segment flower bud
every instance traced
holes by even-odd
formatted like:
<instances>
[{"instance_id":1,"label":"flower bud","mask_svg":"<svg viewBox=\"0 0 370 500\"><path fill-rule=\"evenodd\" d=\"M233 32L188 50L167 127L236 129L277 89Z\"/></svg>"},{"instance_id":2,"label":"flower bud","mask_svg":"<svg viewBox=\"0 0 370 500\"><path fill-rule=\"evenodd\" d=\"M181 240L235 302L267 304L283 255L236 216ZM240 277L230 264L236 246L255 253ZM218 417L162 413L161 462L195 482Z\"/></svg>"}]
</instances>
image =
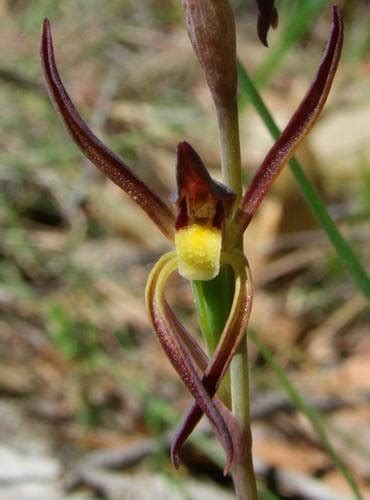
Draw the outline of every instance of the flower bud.
<instances>
[{"instance_id":1,"label":"flower bud","mask_svg":"<svg viewBox=\"0 0 370 500\"><path fill-rule=\"evenodd\" d=\"M236 97L237 81L236 56L236 39L234 15L228 0L183 0L183 5L187 30L195 52L201 64L209 87L216 105L228 106Z\"/></svg>"}]
</instances>

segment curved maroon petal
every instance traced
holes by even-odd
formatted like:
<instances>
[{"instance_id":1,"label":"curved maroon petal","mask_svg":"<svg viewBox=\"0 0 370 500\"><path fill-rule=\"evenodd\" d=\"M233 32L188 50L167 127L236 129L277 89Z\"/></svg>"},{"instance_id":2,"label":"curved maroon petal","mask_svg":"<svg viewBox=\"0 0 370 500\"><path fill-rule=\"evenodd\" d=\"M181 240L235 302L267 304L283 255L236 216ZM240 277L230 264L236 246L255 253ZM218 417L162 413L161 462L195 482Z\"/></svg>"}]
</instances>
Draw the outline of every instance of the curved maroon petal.
<instances>
[{"instance_id":1,"label":"curved maroon petal","mask_svg":"<svg viewBox=\"0 0 370 500\"><path fill-rule=\"evenodd\" d=\"M133 199L148 215L167 238L173 239L175 219L174 215L167 205L143 183L123 161L97 138L82 119L72 102L61 80L55 62L51 30L49 20L44 20L41 41L41 57L48 93L63 122L74 141L86 157L98 168L117 185L130 195Z\"/></svg>"},{"instance_id":2,"label":"curved maroon petal","mask_svg":"<svg viewBox=\"0 0 370 500\"><path fill-rule=\"evenodd\" d=\"M278 13L274 5L275 1L273 0L256 0L258 7L258 12L257 29L258 35L263 45L268 46L267 37L268 32L271 26L274 30L278 25Z\"/></svg>"},{"instance_id":3,"label":"curved maroon petal","mask_svg":"<svg viewBox=\"0 0 370 500\"><path fill-rule=\"evenodd\" d=\"M265 158L244 195L239 209L235 219L236 228L233 237L233 242L238 241L254 215L258 207L283 167L292 156L301 142L312 128L320 115L329 93L337 68L341 52L343 40L343 21L339 9L335 6L333 10L333 22L330 36L324 56L313 81L306 95L291 119Z\"/></svg>"},{"instance_id":4,"label":"curved maroon petal","mask_svg":"<svg viewBox=\"0 0 370 500\"><path fill-rule=\"evenodd\" d=\"M166 315L171 324L173 332L177 337L180 343L184 345L191 355L197 366L200 372L203 373L206 369L209 361L208 357L196 340L188 331L184 326L179 320L170 307L166 301L165 303L166 311Z\"/></svg>"},{"instance_id":5,"label":"curved maroon petal","mask_svg":"<svg viewBox=\"0 0 370 500\"><path fill-rule=\"evenodd\" d=\"M226 424L222 416L215 405L202 382L198 373L192 362L191 357L183 342L180 341L174 330L174 319L169 313L170 310L164 298L164 285L168 277L176 267L174 260L174 253L164 255L157 263L153 269L149 277L146 289L146 301L149 318L155 331L156 335L172 365L196 401L199 406L209 419L214 428L227 455L227 462L225 468L225 475L233 464L234 455L233 442Z\"/></svg>"},{"instance_id":6,"label":"curved maroon petal","mask_svg":"<svg viewBox=\"0 0 370 500\"><path fill-rule=\"evenodd\" d=\"M252 303L252 290L251 277L247 263L246 268L247 274L241 274L241 266L235 266L235 262L228 263L233 266L236 277L235 296L230 315L223 332L216 350L202 377L202 382L212 398L216 392L218 387L246 333L246 329L250 314ZM203 414L202 409L195 401L183 421L172 442L171 453L172 462L178 466L182 446L200 420ZM242 448L240 445L239 448L234 447L234 455L237 461L237 454Z\"/></svg>"},{"instance_id":7,"label":"curved maroon petal","mask_svg":"<svg viewBox=\"0 0 370 500\"><path fill-rule=\"evenodd\" d=\"M167 303L166 303L168 319L171 323L173 330L179 341L186 347L202 374L206 371L209 361L208 357L195 339L180 322ZM237 463L244 454L246 441L242 430L239 423L233 414L221 400L217 396L213 396L213 401L216 407L223 418L230 433L233 444L234 459ZM192 417L186 419L174 436L173 443L177 443L178 447L171 449L171 460L176 469L180 466L179 457L180 449L185 441L197 424L204 412L200 411L200 418L198 412L193 412Z\"/></svg>"}]
</instances>

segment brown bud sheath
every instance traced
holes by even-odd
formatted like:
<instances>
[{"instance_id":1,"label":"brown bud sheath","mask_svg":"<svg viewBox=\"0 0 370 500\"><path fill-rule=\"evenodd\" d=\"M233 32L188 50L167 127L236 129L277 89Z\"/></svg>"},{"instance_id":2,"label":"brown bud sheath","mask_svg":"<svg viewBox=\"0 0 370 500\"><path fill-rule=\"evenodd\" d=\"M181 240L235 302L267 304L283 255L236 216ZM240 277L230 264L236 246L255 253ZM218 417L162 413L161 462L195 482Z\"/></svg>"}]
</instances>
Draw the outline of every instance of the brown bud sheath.
<instances>
[{"instance_id":1,"label":"brown bud sheath","mask_svg":"<svg viewBox=\"0 0 370 500\"><path fill-rule=\"evenodd\" d=\"M228 106L235 99L237 84L236 53L236 40L234 16L228 0L183 0L183 5L187 30L195 52L202 66L209 87L216 105Z\"/></svg>"}]
</instances>

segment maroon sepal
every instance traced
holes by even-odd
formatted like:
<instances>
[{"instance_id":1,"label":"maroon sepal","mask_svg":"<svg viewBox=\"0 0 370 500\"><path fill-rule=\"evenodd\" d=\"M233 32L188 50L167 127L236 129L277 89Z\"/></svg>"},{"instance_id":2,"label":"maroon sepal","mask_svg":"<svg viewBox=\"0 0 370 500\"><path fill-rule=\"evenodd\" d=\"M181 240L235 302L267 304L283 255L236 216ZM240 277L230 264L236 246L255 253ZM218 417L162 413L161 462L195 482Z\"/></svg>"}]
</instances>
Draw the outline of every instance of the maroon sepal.
<instances>
[{"instance_id":1,"label":"maroon sepal","mask_svg":"<svg viewBox=\"0 0 370 500\"><path fill-rule=\"evenodd\" d=\"M110 179L132 197L135 202L143 209L167 238L173 239L175 216L166 204L139 179L127 165L113 152L102 143L93 133L82 119L72 102L60 78L55 62L51 31L49 20L44 20L41 41L41 57L48 93L63 122L74 141L86 157Z\"/></svg>"},{"instance_id":2,"label":"maroon sepal","mask_svg":"<svg viewBox=\"0 0 370 500\"><path fill-rule=\"evenodd\" d=\"M170 320L174 332L179 342L187 349L198 368L202 373L206 373L209 361L207 356L192 335L186 329L177 318L167 303L167 315ZM243 455L245 450L246 442L245 437L239 423L232 413L220 399L215 395L213 399L214 404L224 420L231 437L233 445L233 453L234 461L238 462ZM180 464L180 452L183 444L192 431L198 423L203 413L199 406L194 404L191 410L185 418L179 429L176 432L172 440L171 453L171 460L176 469ZM223 438L219 436L221 443Z\"/></svg>"},{"instance_id":3,"label":"maroon sepal","mask_svg":"<svg viewBox=\"0 0 370 500\"><path fill-rule=\"evenodd\" d=\"M339 9L334 5L333 10L333 21L331 33L327 44L325 53L311 86L294 114L276 142L269 151L254 177L245 193L235 218L235 231L231 238L230 245L235 244L241 237L254 215L258 207L275 179L292 156L297 148L318 119L326 101L337 69L343 42L343 21Z\"/></svg>"},{"instance_id":4,"label":"maroon sepal","mask_svg":"<svg viewBox=\"0 0 370 500\"><path fill-rule=\"evenodd\" d=\"M233 268L236 280L234 300L229 317L217 347L206 369L203 374L202 382L208 393L213 398L221 381L230 365L232 359L244 338L251 310L253 290L252 292L251 275L247 261L245 260L246 267L243 271L243 276L239 275L240 266L234 267L233 262L228 262ZM192 406L187 413L176 434L173 440L171 450L171 455L172 461L175 465L179 463L179 458L183 444L200 420L204 412L197 402L194 402ZM234 455L239 450L234 447Z\"/></svg>"},{"instance_id":5,"label":"maroon sepal","mask_svg":"<svg viewBox=\"0 0 370 500\"><path fill-rule=\"evenodd\" d=\"M150 273L146 289L146 301L149 318L159 341L170 362L202 410L207 416L214 428L219 440L224 448L227 456L227 462L224 470L225 474L229 471L234 459L234 445L226 422L207 391L201 380L201 376L197 368L200 365L204 366L204 358L200 348L196 348L195 342L187 335L183 336L185 329L181 327L179 322L166 302L164 294L164 285L173 269L173 255L165 254L157 263ZM162 285L158 289L158 282L162 276Z\"/></svg>"}]
</instances>

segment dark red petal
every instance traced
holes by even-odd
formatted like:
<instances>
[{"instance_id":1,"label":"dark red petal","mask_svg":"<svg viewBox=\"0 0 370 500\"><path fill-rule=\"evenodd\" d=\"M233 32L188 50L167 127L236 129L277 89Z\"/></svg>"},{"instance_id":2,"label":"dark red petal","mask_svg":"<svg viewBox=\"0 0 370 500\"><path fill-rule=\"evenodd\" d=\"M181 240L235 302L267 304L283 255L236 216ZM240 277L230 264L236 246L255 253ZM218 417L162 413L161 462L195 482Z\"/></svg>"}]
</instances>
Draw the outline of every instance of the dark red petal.
<instances>
[{"instance_id":1,"label":"dark red petal","mask_svg":"<svg viewBox=\"0 0 370 500\"><path fill-rule=\"evenodd\" d=\"M167 238L172 239L174 230L175 218L173 213L161 199L146 186L120 158L103 144L93 133L84 122L74 106L61 81L55 62L50 24L48 20L44 20L41 41L41 57L48 93L54 105L73 140L88 159L116 184L132 197L135 202L144 210Z\"/></svg>"},{"instance_id":2,"label":"dark red petal","mask_svg":"<svg viewBox=\"0 0 370 500\"><path fill-rule=\"evenodd\" d=\"M185 198L189 206L199 206L203 204L211 203L215 210L217 206L217 202L221 202L224 208L225 215L229 212L236 198L235 193L229 188L213 179L204 165L201 159L191 145L186 142L181 142L177 148L177 164L176 168L177 176L177 202L181 203Z\"/></svg>"},{"instance_id":3,"label":"dark red petal","mask_svg":"<svg viewBox=\"0 0 370 500\"><path fill-rule=\"evenodd\" d=\"M256 0L258 5L258 14L257 29L258 35L261 41L266 47L268 46L267 39L267 35L271 26L274 30L278 25L278 13L274 5L274 0Z\"/></svg>"},{"instance_id":4,"label":"dark red petal","mask_svg":"<svg viewBox=\"0 0 370 500\"><path fill-rule=\"evenodd\" d=\"M251 275L247 264L247 280L244 271L244 277L237 274L239 270L234 267L234 271L236 275L236 287L234 301L230 315L216 350L202 377L202 381L210 396L213 397L216 392L218 387L245 335L252 304L252 292ZM183 444L200 420L203 414L202 410L195 401L183 421L173 440L171 450L171 457L174 464L179 464L179 457ZM237 461L238 448L234 446L234 454Z\"/></svg>"},{"instance_id":5,"label":"dark red petal","mask_svg":"<svg viewBox=\"0 0 370 500\"><path fill-rule=\"evenodd\" d=\"M234 455L233 444L229 431L225 422L208 393L201 380L192 362L191 357L185 345L176 334L174 326L175 320L164 298L164 291L162 287L158 288L158 284L159 278L162 272L169 273L167 266L173 266L167 254L161 258L153 269L149 277L146 289L146 301L149 317L156 334L170 362L202 410L207 416L214 427L217 434L227 454L227 463L225 467L225 473L228 472L233 462Z\"/></svg>"},{"instance_id":6,"label":"dark red petal","mask_svg":"<svg viewBox=\"0 0 370 500\"><path fill-rule=\"evenodd\" d=\"M181 450L185 442L201 419L203 415L203 411L195 402L188 411L172 439L171 450L171 459L172 463L176 469L179 468ZM244 455L246 443L245 437L238 421L229 409L217 396L213 396L213 401L215 405L225 422L232 439L234 463L238 463Z\"/></svg>"},{"instance_id":7,"label":"dark red petal","mask_svg":"<svg viewBox=\"0 0 370 500\"><path fill-rule=\"evenodd\" d=\"M333 6L333 22L330 37L323 58L316 75L305 97L277 141L269 151L243 197L235 222L237 227L233 240L237 242L254 215L258 207L283 167L292 156L299 145L311 129L319 117L327 98L337 69L343 42L343 20L338 8Z\"/></svg>"},{"instance_id":8,"label":"dark red petal","mask_svg":"<svg viewBox=\"0 0 370 500\"><path fill-rule=\"evenodd\" d=\"M168 320L169 319L174 333L177 337L178 341L186 347L202 374L206 371L209 360L203 350L195 339L187 330L178 319L166 302ZM230 433L233 444L234 458L236 462L242 457L245 450L245 441L243 432L237 420L232 413L222 402L216 395L213 399L214 404L223 418ZM180 450L177 445L181 447L188 436L195 427L199 421L198 413L196 411L191 419L186 419L174 436L173 440L174 446L171 447L171 459L173 464L177 469L179 466L179 456Z\"/></svg>"},{"instance_id":9,"label":"dark red petal","mask_svg":"<svg viewBox=\"0 0 370 500\"><path fill-rule=\"evenodd\" d=\"M197 366L202 374L206 369L209 361L207 356L194 337L192 336L178 319L166 301L165 306L167 309L166 314L171 324L173 332L175 333L180 343L184 345L191 355Z\"/></svg>"}]
</instances>

